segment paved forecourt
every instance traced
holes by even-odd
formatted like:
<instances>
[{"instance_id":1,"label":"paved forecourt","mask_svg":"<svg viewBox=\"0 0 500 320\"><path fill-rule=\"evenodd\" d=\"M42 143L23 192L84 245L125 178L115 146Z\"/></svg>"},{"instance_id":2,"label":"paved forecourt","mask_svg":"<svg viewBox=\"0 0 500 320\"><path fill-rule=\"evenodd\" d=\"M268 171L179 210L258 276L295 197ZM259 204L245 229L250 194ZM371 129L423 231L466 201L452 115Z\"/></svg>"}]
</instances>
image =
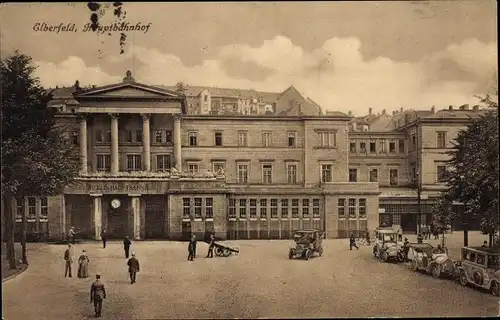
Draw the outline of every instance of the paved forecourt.
<instances>
[{"instance_id":1,"label":"paved forecourt","mask_svg":"<svg viewBox=\"0 0 500 320\"><path fill-rule=\"evenodd\" d=\"M498 314L498 299L487 293L460 285L453 281L411 272L402 264L382 263L371 258L371 247L362 246L359 251L348 249L348 240L325 240L325 254L307 261L288 259L287 254L291 241L246 240L225 242L239 246L241 255L222 258L205 259L207 244L199 242L197 259L192 262L187 261L187 243L173 242L134 242L132 248L141 262L141 270L134 285L128 281L126 264L121 243L112 241L105 250L97 242L75 245L75 257L85 248L90 258L90 279L64 278L63 246L36 244L29 245L30 268L15 279L3 283L3 316L8 319L86 319L93 316L93 308L89 299L89 290L96 271L101 273L107 289L107 296L103 310L103 319L200 318L319 317L354 317L395 316L399 317L420 316L494 316Z\"/></svg>"}]
</instances>

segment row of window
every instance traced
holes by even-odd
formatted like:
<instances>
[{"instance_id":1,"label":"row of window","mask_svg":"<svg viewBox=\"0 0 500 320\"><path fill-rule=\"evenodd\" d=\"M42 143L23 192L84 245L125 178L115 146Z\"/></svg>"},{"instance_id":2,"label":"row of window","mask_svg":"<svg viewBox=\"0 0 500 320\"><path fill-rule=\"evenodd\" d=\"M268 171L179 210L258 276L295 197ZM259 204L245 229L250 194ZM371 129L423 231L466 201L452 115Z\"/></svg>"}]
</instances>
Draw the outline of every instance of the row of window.
<instances>
[{"instance_id":1,"label":"row of window","mask_svg":"<svg viewBox=\"0 0 500 320\"><path fill-rule=\"evenodd\" d=\"M190 218L198 219L202 219L203 217L206 219L213 219L213 198L206 198L197 197L193 198L183 198L183 219L192 219ZM204 217L202 214L204 211Z\"/></svg>"},{"instance_id":2,"label":"row of window","mask_svg":"<svg viewBox=\"0 0 500 320\"><path fill-rule=\"evenodd\" d=\"M121 143L143 143L143 130L124 130L121 135L122 139ZM154 130L152 133L152 139L153 143L157 143L172 144L173 140L172 131L170 130ZM96 143L111 143L111 131L109 130L105 131L98 128L95 132L95 139ZM77 145L79 144L79 131L73 131L71 136L72 144Z\"/></svg>"},{"instance_id":3,"label":"row of window","mask_svg":"<svg viewBox=\"0 0 500 320\"><path fill-rule=\"evenodd\" d=\"M389 185L391 186L395 186L399 185L399 174L398 169L389 169ZM379 170L376 168L373 168L369 169L369 182L379 182ZM349 182L358 182L358 169L354 168L350 168L349 171Z\"/></svg>"},{"instance_id":4,"label":"row of window","mask_svg":"<svg viewBox=\"0 0 500 320\"><path fill-rule=\"evenodd\" d=\"M130 154L126 156L126 171L142 171L142 155L136 154ZM172 166L171 154L164 154L162 155L156 155L156 171L163 172L161 171L171 170ZM97 154L97 172L109 172L111 168L111 158L110 154Z\"/></svg>"},{"instance_id":5,"label":"row of window","mask_svg":"<svg viewBox=\"0 0 500 320\"><path fill-rule=\"evenodd\" d=\"M359 144L354 139L350 143L350 148L349 146L350 153L358 153L358 144L359 146L359 153L387 153L387 144L385 139L378 139L379 147L377 151L377 144L375 140L371 140L367 145L366 141L360 141ZM398 150L400 154L405 154L405 140L401 139L398 142ZM396 153L396 140L389 140L389 153Z\"/></svg>"},{"instance_id":6,"label":"row of window","mask_svg":"<svg viewBox=\"0 0 500 320\"><path fill-rule=\"evenodd\" d=\"M348 218L356 218L365 219L367 211L366 210L366 198L358 198L360 199L352 198L347 199L343 198L338 198L338 219L342 219L346 218L346 213Z\"/></svg>"},{"instance_id":7,"label":"row of window","mask_svg":"<svg viewBox=\"0 0 500 320\"><path fill-rule=\"evenodd\" d=\"M238 147L248 147L248 131L238 131ZM188 146L199 146L198 131L189 131L188 136L189 134ZM262 132L262 147L270 147L272 144L272 136L271 132ZM223 131L215 131L213 138L213 146L223 146ZM296 147L297 141L297 132L288 132L287 145L289 147Z\"/></svg>"},{"instance_id":8,"label":"row of window","mask_svg":"<svg viewBox=\"0 0 500 320\"><path fill-rule=\"evenodd\" d=\"M436 147L441 149L445 149L447 146L447 132L443 131L440 131L436 132ZM416 134L412 134L412 148L415 150L417 147L417 139Z\"/></svg>"},{"instance_id":9,"label":"row of window","mask_svg":"<svg viewBox=\"0 0 500 320\"><path fill-rule=\"evenodd\" d=\"M267 219L269 214L271 219L278 219L279 217L287 219L291 216L293 219L302 217L307 219L311 217L316 218L320 218L320 199L315 198L311 199L307 198L299 199L273 199L259 198L261 199L252 198L248 199L244 198L236 199L233 198L229 200L228 214L229 218L247 219L247 214L250 219Z\"/></svg>"},{"instance_id":10,"label":"row of window","mask_svg":"<svg viewBox=\"0 0 500 320\"><path fill-rule=\"evenodd\" d=\"M47 219L48 215L48 202L47 197L29 197L25 198L20 198L16 199L16 221L23 218L24 214L27 207L27 220L35 220L37 219L42 220Z\"/></svg>"}]
</instances>

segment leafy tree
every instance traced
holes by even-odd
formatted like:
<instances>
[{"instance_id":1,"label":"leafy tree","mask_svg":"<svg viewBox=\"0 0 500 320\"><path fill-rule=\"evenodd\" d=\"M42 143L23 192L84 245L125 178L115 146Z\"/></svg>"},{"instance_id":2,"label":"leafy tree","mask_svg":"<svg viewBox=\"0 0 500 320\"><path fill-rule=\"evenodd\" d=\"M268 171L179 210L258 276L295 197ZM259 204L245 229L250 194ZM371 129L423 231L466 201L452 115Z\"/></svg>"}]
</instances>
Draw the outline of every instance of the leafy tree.
<instances>
[{"instance_id":1,"label":"leafy tree","mask_svg":"<svg viewBox=\"0 0 500 320\"><path fill-rule=\"evenodd\" d=\"M459 201L466 204L465 217L471 216L480 222L480 228L483 233L490 235L490 244L492 241L492 237L499 229L498 193L499 189L499 162L498 155L499 149L498 126L498 104L488 96L481 100L487 107L486 112L471 121L467 126L466 130L459 132L454 142L454 147L447 153L450 157L449 163L453 169L449 173L447 180L448 186L447 190L442 193L435 209L436 214L435 219L437 225L439 221L453 219L453 211L446 208L451 205L452 201Z\"/></svg>"},{"instance_id":2,"label":"leafy tree","mask_svg":"<svg viewBox=\"0 0 500 320\"><path fill-rule=\"evenodd\" d=\"M185 95L185 93L187 90L186 85L182 82L178 82L176 83L176 87L175 91L181 94Z\"/></svg>"},{"instance_id":3,"label":"leafy tree","mask_svg":"<svg viewBox=\"0 0 500 320\"><path fill-rule=\"evenodd\" d=\"M15 226L12 211L12 202L15 198L27 196L48 196L61 193L66 185L70 184L79 172L79 153L69 140L68 128L57 124L55 120L55 110L46 106L53 96L41 87L39 79L33 76L35 69L29 56L16 51L14 55L1 61L1 79L2 107L1 117L2 129L2 154L1 175L2 199L4 204L6 227L7 253L10 267L15 269L14 234ZM27 265L26 244L26 233L27 225L26 216L23 214L23 229L21 243L23 248L22 261Z\"/></svg>"}]
</instances>

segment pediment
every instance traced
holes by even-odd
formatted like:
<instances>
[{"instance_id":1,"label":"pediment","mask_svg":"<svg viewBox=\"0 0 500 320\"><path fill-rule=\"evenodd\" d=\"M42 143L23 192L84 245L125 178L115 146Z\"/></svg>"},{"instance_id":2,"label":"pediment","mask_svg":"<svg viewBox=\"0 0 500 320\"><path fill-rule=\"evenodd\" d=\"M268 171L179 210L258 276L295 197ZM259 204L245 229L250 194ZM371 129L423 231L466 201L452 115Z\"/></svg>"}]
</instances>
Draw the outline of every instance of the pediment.
<instances>
[{"instance_id":1,"label":"pediment","mask_svg":"<svg viewBox=\"0 0 500 320\"><path fill-rule=\"evenodd\" d=\"M168 90L162 88L135 83L125 83L123 84L113 85L94 88L85 91L78 94L77 96L83 98L102 97L117 98L121 98L125 99L130 98L142 98L140 97L149 98L178 98L182 99L183 96L174 91Z\"/></svg>"}]
</instances>

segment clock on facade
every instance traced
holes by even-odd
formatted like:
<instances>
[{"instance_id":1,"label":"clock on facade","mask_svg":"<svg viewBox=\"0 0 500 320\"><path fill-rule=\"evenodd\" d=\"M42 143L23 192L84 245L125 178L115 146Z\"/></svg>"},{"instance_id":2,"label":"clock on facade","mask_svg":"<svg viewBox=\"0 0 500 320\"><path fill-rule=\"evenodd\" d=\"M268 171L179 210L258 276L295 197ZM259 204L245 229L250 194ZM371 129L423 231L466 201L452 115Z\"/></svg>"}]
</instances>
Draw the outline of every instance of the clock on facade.
<instances>
[{"instance_id":1,"label":"clock on facade","mask_svg":"<svg viewBox=\"0 0 500 320\"><path fill-rule=\"evenodd\" d=\"M118 199L113 199L111 202L111 206L115 209L119 208L121 204L120 200Z\"/></svg>"}]
</instances>

